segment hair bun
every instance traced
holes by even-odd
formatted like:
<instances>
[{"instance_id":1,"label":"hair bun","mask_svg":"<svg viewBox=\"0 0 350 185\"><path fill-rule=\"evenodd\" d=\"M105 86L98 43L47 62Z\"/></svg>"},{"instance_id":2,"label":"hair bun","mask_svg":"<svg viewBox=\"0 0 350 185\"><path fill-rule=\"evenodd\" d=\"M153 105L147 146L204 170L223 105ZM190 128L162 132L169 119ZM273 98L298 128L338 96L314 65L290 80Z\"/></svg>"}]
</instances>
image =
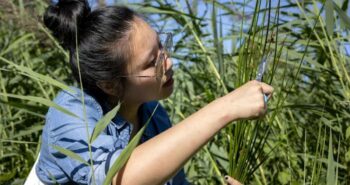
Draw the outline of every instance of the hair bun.
<instances>
[{"instance_id":1,"label":"hair bun","mask_svg":"<svg viewBox=\"0 0 350 185\"><path fill-rule=\"evenodd\" d=\"M52 31L54 36L60 41L62 46L66 49L75 48L75 32L78 27L79 30L79 26L91 11L89 6L87 0L59 0L56 5L50 5L46 10L44 17L44 25Z\"/></svg>"}]
</instances>

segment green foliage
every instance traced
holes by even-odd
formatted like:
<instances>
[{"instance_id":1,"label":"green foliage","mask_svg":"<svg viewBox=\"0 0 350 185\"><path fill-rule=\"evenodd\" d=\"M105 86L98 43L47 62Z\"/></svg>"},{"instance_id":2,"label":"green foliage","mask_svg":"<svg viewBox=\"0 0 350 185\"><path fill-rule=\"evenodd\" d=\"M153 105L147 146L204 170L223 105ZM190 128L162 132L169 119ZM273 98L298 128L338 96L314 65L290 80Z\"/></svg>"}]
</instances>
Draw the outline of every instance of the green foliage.
<instances>
[{"instance_id":1,"label":"green foliage","mask_svg":"<svg viewBox=\"0 0 350 185\"><path fill-rule=\"evenodd\" d=\"M76 160L88 166L90 165L79 155L70 150L64 148L59 146L53 145L52 144L52 148L53 148L63 154L70 157L71 158Z\"/></svg>"},{"instance_id":2,"label":"green foliage","mask_svg":"<svg viewBox=\"0 0 350 185\"><path fill-rule=\"evenodd\" d=\"M347 1L287 1L282 4L277 1L234 1L176 1L168 3L159 0L153 1L145 0L138 4L128 4L132 7L150 17L150 21L157 30L166 29L174 32L176 36L174 59L175 67L175 90L171 97L162 102L167 109L174 125L216 98L222 96L250 80L255 79L257 66L263 57L267 57L269 65L263 80L275 88L274 97L268 102L268 113L264 118L257 120L245 120L234 122L217 135L185 165L187 175L192 184L223 184L222 175L229 174L247 184L349 184L350 152L350 58L344 45L349 43L350 18L347 13ZM6 0L0 2L0 184L21 184L31 169L40 148L40 137L46 111L48 106L56 106L51 102L59 89L69 90L68 85L76 85L71 78L66 53L42 25L40 16L47 4L42 0L26 1L16 1ZM139 132L121 158L114 165L108 176L109 181L123 165L138 142ZM120 108L116 107L101 120L90 138L91 143ZM65 154L74 158L74 154L60 149ZM69 114L69 110L60 109Z\"/></svg>"},{"instance_id":3,"label":"green foliage","mask_svg":"<svg viewBox=\"0 0 350 185\"><path fill-rule=\"evenodd\" d=\"M94 129L90 139L90 143L93 143L94 141L101 133L107 126L115 116L119 110L120 108L120 102L117 106L110 111L102 118L98 121L95 128Z\"/></svg>"}]
</instances>

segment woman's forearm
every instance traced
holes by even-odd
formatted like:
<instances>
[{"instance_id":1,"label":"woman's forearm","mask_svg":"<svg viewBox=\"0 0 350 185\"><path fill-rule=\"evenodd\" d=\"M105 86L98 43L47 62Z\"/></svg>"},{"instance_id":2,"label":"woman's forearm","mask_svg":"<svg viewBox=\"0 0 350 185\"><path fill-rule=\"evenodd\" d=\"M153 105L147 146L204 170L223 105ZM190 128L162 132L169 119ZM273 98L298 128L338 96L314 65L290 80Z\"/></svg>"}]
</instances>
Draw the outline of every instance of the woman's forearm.
<instances>
[{"instance_id":1,"label":"woman's forearm","mask_svg":"<svg viewBox=\"0 0 350 185\"><path fill-rule=\"evenodd\" d=\"M222 97L217 99L176 125L153 138L137 147L131 155L129 160L122 170L117 174L113 180L113 184L134 185L149 185L162 184L176 173L193 154L194 154L206 143L221 129L226 126L228 122L240 119L252 119L257 118L265 114L267 109L264 99L264 94L272 95L273 88L267 84L252 80L233 91Z\"/></svg>"},{"instance_id":2,"label":"woman's forearm","mask_svg":"<svg viewBox=\"0 0 350 185\"><path fill-rule=\"evenodd\" d=\"M219 99L214 101L176 125L135 148L128 161L124 167L114 179L114 184L130 184L134 185L143 184L143 185L148 184L152 185L159 184L164 184L164 182L172 177L184 164L190 157L194 154L218 132L222 128L231 120L225 112L219 107L223 103L216 103Z\"/></svg>"}]
</instances>

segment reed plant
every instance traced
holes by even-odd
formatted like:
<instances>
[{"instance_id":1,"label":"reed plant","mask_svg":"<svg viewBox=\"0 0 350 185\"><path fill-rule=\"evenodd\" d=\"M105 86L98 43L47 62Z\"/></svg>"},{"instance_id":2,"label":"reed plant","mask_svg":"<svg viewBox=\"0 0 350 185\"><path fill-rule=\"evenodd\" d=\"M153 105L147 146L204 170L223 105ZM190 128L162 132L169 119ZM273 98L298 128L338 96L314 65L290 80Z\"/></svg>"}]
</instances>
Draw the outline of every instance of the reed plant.
<instances>
[{"instance_id":1,"label":"reed plant","mask_svg":"<svg viewBox=\"0 0 350 185\"><path fill-rule=\"evenodd\" d=\"M266 58L268 65L262 81L275 87L273 98L268 101L268 111L265 117L257 120L245 120L235 121L217 135L185 164L186 174L192 184L223 184L223 175L231 175L245 184L349 184L350 178L350 74L349 37L350 21L348 7L349 1L314 1L275 1L269 0L215 1L211 0L153 1L144 0L136 2L123 2L145 16L155 29L175 32L175 51L173 55L175 74L175 90L171 97L161 102L166 108L173 123L177 123L215 99L226 94L248 81L256 78L258 66L262 60ZM69 85L79 86L71 77L67 62L68 56L42 24L41 16L48 2L40 0L27 1L23 0L2 0L0 4L0 184L21 184L29 172L38 154L40 147L40 137L47 109L50 105L72 116L77 116L52 102L57 92L62 89L70 91ZM109 173L106 184L124 163L136 145L141 134L141 130L113 166ZM100 120L89 138L90 145L118 111L118 105ZM73 152L57 146L52 146L66 155L92 166Z\"/></svg>"}]
</instances>

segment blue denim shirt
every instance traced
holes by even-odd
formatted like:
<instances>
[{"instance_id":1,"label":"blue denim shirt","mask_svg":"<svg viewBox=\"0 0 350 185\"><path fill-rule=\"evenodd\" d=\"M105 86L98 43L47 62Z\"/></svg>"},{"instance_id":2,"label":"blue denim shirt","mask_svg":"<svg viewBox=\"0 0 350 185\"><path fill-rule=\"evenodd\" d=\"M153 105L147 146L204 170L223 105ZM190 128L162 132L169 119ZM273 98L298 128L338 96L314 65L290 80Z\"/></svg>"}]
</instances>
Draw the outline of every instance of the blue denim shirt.
<instances>
[{"instance_id":1,"label":"blue denim shirt","mask_svg":"<svg viewBox=\"0 0 350 185\"><path fill-rule=\"evenodd\" d=\"M54 101L58 105L68 110L81 118L73 117L54 108L50 107L46 116L46 121L42 135L42 143L39 161L36 168L36 172L40 180L46 184L54 184L53 178L60 184L92 184L92 172L90 167L76 160L66 156L51 147L51 145L56 145L70 150L81 156L86 161L90 160L87 142L87 137L86 123L83 118L84 112L83 105L81 101L81 90L72 86L74 93L66 91L60 91ZM94 162L94 171L95 181L97 185L102 184L109 169L129 142L133 126L119 115L113 118L111 122L92 144L92 158ZM144 142L172 126L171 125L168 115L162 106L158 106L157 110L153 116L142 137L140 142ZM103 110L101 105L91 96L84 92L84 100L89 134L90 136L98 120L103 117ZM158 102L153 101L142 104L139 110L138 114L142 124L144 124L150 116ZM187 185L183 168L165 185Z\"/></svg>"}]
</instances>

